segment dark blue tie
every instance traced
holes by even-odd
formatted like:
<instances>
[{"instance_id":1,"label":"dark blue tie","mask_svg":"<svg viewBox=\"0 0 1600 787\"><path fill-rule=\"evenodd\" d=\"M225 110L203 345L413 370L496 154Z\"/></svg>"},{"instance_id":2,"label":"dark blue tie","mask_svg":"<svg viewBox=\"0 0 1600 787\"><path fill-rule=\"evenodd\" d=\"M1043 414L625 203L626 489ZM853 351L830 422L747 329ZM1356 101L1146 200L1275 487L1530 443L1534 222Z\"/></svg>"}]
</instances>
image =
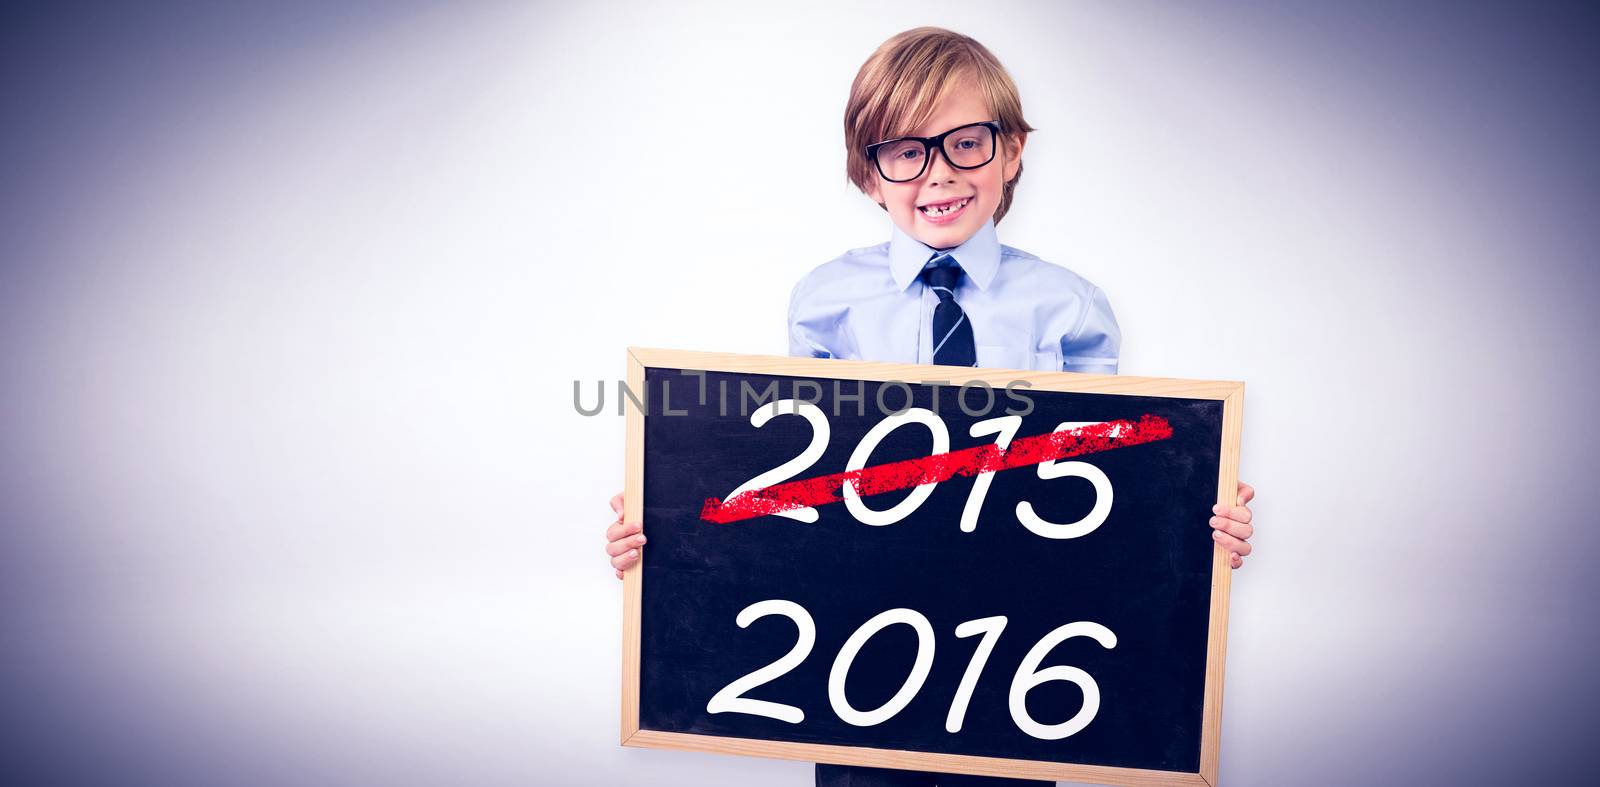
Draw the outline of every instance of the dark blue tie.
<instances>
[{"instance_id":1,"label":"dark blue tie","mask_svg":"<svg viewBox=\"0 0 1600 787\"><path fill-rule=\"evenodd\" d=\"M933 363L941 365L976 366L975 340L971 324L953 294L963 272L951 255L936 255L930 262L935 267L925 268L922 275L927 285L934 290L940 300L934 311L932 322Z\"/></svg>"}]
</instances>

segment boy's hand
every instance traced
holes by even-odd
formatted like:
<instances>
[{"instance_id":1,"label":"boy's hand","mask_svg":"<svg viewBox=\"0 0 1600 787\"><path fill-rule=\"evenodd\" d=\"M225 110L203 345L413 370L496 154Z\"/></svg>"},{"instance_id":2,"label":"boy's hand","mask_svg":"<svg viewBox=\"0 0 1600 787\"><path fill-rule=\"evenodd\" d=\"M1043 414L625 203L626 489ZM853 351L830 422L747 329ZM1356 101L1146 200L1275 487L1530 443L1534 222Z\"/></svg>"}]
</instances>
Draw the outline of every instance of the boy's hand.
<instances>
[{"instance_id":1,"label":"boy's hand","mask_svg":"<svg viewBox=\"0 0 1600 787\"><path fill-rule=\"evenodd\" d=\"M1214 529L1213 536L1217 543L1231 551L1231 565L1235 570L1242 566L1244 556L1249 555L1252 549L1247 540L1253 535L1252 512L1246 505L1255 495L1254 489L1246 483L1238 482L1237 506L1229 507L1219 504L1213 507L1214 516L1210 519L1210 526Z\"/></svg>"},{"instance_id":2,"label":"boy's hand","mask_svg":"<svg viewBox=\"0 0 1600 787\"><path fill-rule=\"evenodd\" d=\"M638 561L640 549L647 539L642 533L642 523L623 524L624 498L622 493L618 493L610 501L610 506L618 517L606 530L606 551L617 578L622 579L626 570Z\"/></svg>"}]
</instances>

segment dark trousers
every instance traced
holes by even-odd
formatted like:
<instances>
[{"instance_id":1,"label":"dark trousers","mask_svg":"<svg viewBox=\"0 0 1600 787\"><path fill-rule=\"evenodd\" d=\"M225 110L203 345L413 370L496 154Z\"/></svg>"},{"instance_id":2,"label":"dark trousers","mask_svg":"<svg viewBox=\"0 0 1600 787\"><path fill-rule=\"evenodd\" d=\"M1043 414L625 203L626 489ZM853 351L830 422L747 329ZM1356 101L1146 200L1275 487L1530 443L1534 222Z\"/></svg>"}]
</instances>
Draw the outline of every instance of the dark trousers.
<instances>
[{"instance_id":1,"label":"dark trousers","mask_svg":"<svg viewBox=\"0 0 1600 787\"><path fill-rule=\"evenodd\" d=\"M815 768L816 787L1053 787L1055 782L996 777L932 773L869 767L817 764Z\"/></svg>"}]
</instances>

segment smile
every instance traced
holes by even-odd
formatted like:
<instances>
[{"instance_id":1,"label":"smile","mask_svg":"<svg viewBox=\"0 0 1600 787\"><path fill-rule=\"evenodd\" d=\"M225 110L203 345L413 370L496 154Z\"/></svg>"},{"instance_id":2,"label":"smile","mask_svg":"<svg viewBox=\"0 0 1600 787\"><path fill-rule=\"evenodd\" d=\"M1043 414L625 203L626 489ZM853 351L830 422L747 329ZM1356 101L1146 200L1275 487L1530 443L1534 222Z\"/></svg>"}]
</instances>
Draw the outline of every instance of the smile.
<instances>
[{"instance_id":1,"label":"smile","mask_svg":"<svg viewBox=\"0 0 1600 787\"><path fill-rule=\"evenodd\" d=\"M946 202L923 206L918 209L925 219L933 223L939 224L948 223L952 221L963 213L965 208L971 201L971 196Z\"/></svg>"}]
</instances>

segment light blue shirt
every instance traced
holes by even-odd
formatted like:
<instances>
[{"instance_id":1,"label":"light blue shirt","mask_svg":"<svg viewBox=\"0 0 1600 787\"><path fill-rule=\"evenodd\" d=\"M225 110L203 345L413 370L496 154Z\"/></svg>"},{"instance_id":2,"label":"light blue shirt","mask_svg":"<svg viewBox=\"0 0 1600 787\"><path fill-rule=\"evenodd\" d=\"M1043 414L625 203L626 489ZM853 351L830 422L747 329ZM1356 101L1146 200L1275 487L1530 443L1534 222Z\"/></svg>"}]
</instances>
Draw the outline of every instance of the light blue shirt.
<instances>
[{"instance_id":1,"label":"light blue shirt","mask_svg":"<svg viewBox=\"0 0 1600 787\"><path fill-rule=\"evenodd\" d=\"M978 367L1116 374L1119 358L1121 333L1104 292L1077 274L1023 251L999 243L992 219L967 241L949 252L965 272L953 295L973 325ZM890 242L852 250L810 272L793 289L788 316L790 355L907 363L933 363L932 316L939 299L919 275L936 251L895 227Z\"/></svg>"}]
</instances>

